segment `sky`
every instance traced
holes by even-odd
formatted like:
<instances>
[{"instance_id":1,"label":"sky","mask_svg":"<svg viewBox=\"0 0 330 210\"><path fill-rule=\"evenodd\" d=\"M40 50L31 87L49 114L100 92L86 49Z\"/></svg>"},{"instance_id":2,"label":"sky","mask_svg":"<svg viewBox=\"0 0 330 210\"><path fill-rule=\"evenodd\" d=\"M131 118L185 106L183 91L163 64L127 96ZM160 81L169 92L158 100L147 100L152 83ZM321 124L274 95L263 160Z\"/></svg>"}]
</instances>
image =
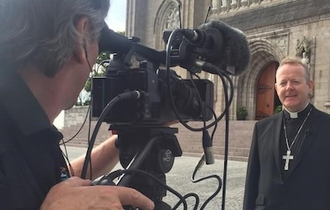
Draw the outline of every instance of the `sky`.
<instances>
[{"instance_id":1,"label":"sky","mask_svg":"<svg viewBox=\"0 0 330 210\"><path fill-rule=\"evenodd\" d=\"M108 15L105 19L106 23L108 24L109 28L115 31L116 32L120 31L125 31L126 17L126 0L111 0L110 2L111 4Z\"/></svg>"}]
</instances>

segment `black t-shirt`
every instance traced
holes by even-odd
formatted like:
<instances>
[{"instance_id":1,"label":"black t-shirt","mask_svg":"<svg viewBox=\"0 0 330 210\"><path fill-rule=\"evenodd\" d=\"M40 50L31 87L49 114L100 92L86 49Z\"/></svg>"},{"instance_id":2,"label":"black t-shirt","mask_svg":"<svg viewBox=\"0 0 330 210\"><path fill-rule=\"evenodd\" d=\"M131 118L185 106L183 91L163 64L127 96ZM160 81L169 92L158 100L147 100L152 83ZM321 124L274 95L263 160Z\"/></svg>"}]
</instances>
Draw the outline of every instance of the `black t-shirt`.
<instances>
[{"instance_id":1,"label":"black t-shirt","mask_svg":"<svg viewBox=\"0 0 330 210\"><path fill-rule=\"evenodd\" d=\"M59 145L62 135L55 127L51 125L46 115L38 102L19 75L15 73L4 72L0 70L0 210L15 209L39 209L45 197L52 186L69 177L68 170Z\"/></svg>"}]
</instances>

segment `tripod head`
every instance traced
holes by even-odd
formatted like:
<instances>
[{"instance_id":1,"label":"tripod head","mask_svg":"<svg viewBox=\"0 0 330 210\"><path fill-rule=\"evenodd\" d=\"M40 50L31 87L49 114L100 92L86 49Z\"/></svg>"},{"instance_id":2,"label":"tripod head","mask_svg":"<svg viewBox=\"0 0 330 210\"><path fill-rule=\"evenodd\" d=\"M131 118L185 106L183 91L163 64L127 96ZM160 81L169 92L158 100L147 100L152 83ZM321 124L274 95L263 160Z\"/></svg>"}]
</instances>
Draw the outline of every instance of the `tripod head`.
<instances>
[{"instance_id":1,"label":"tripod head","mask_svg":"<svg viewBox=\"0 0 330 210\"><path fill-rule=\"evenodd\" d=\"M169 172L173 166L175 157L178 157L182 155L182 150L175 135L178 131L178 129L174 128L154 126L124 126L112 125L109 130L115 130L118 134L118 139L116 145L119 150L119 156L122 167L126 169L137 169L142 170L152 175L165 184L166 182L166 178L165 173ZM128 175L129 174L122 176L117 185L131 187L137 190L145 195L155 202L155 209L163 210L172 209L167 204L162 201L162 199L166 194L166 189L157 182L147 177L138 174ZM130 207L126 207L125 210L132 208Z\"/></svg>"}]
</instances>

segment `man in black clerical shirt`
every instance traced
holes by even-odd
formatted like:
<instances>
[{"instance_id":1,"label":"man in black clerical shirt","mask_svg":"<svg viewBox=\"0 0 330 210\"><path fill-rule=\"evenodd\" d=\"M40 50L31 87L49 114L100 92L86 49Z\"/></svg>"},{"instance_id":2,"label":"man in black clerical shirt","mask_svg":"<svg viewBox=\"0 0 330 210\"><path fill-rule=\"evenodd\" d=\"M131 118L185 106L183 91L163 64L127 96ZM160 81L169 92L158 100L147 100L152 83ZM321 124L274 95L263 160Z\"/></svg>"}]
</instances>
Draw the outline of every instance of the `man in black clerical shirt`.
<instances>
[{"instance_id":1,"label":"man in black clerical shirt","mask_svg":"<svg viewBox=\"0 0 330 210\"><path fill-rule=\"evenodd\" d=\"M93 176L87 175L91 180L82 179L76 176L81 175L84 157L79 158L71 163L72 169L69 173L59 146L62 136L53 126L53 121L62 110L68 109L73 106L91 71L91 66L95 63L99 50L98 41L101 30L110 5L109 0L0 0L0 210L76 210L101 209L122 210L124 204L150 210L154 208L154 203L144 195L131 188L115 186L91 186L93 180L99 176L107 173L118 163L118 152L115 146L116 136L113 136L94 149L91 155L92 168Z\"/></svg>"},{"instance_id":2,"label":"man in black clerical shirt","mask_svg":"<svg viewBox=\"0 0 330 210\"><path fill-rule=\"evenodd\" d=\"M313 106L310 102L310 96L312 92L313 86L308 68L299 58L293 57L287 57L282 60L276 74L276 82L275 87L279 98L283 106L283 111L272 116L259 121L255 124L248 164L243 209L248 210L310 210L315 209L322 210L326 210L330 209L330 154L329 150L330 146L330 115L320 111Z\"/></svg>"}]
</instances>

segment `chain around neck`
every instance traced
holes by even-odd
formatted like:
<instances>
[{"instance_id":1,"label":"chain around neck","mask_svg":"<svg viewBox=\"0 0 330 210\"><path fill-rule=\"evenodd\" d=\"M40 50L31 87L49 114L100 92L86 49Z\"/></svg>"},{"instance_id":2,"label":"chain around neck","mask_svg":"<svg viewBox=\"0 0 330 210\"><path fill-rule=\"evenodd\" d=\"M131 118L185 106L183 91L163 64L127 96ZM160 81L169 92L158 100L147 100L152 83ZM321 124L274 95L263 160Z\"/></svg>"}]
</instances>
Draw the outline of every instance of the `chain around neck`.
<instances>
[{"instance_id":1,"label":"chain around neck","mask_svg":"<svg viewBox=\"0 0 330 210\"><path fill-rule=\"evenodd\" d=\"M291 149L300 133L312 110L312 108L311 108L308 113L303 122L299 128L290 146L289 143L287 135L286 126L284 121L283 125L284 123L284 129L285 139L288 152L289 151L291 151Z\"/></svg>"}]
</instances>

